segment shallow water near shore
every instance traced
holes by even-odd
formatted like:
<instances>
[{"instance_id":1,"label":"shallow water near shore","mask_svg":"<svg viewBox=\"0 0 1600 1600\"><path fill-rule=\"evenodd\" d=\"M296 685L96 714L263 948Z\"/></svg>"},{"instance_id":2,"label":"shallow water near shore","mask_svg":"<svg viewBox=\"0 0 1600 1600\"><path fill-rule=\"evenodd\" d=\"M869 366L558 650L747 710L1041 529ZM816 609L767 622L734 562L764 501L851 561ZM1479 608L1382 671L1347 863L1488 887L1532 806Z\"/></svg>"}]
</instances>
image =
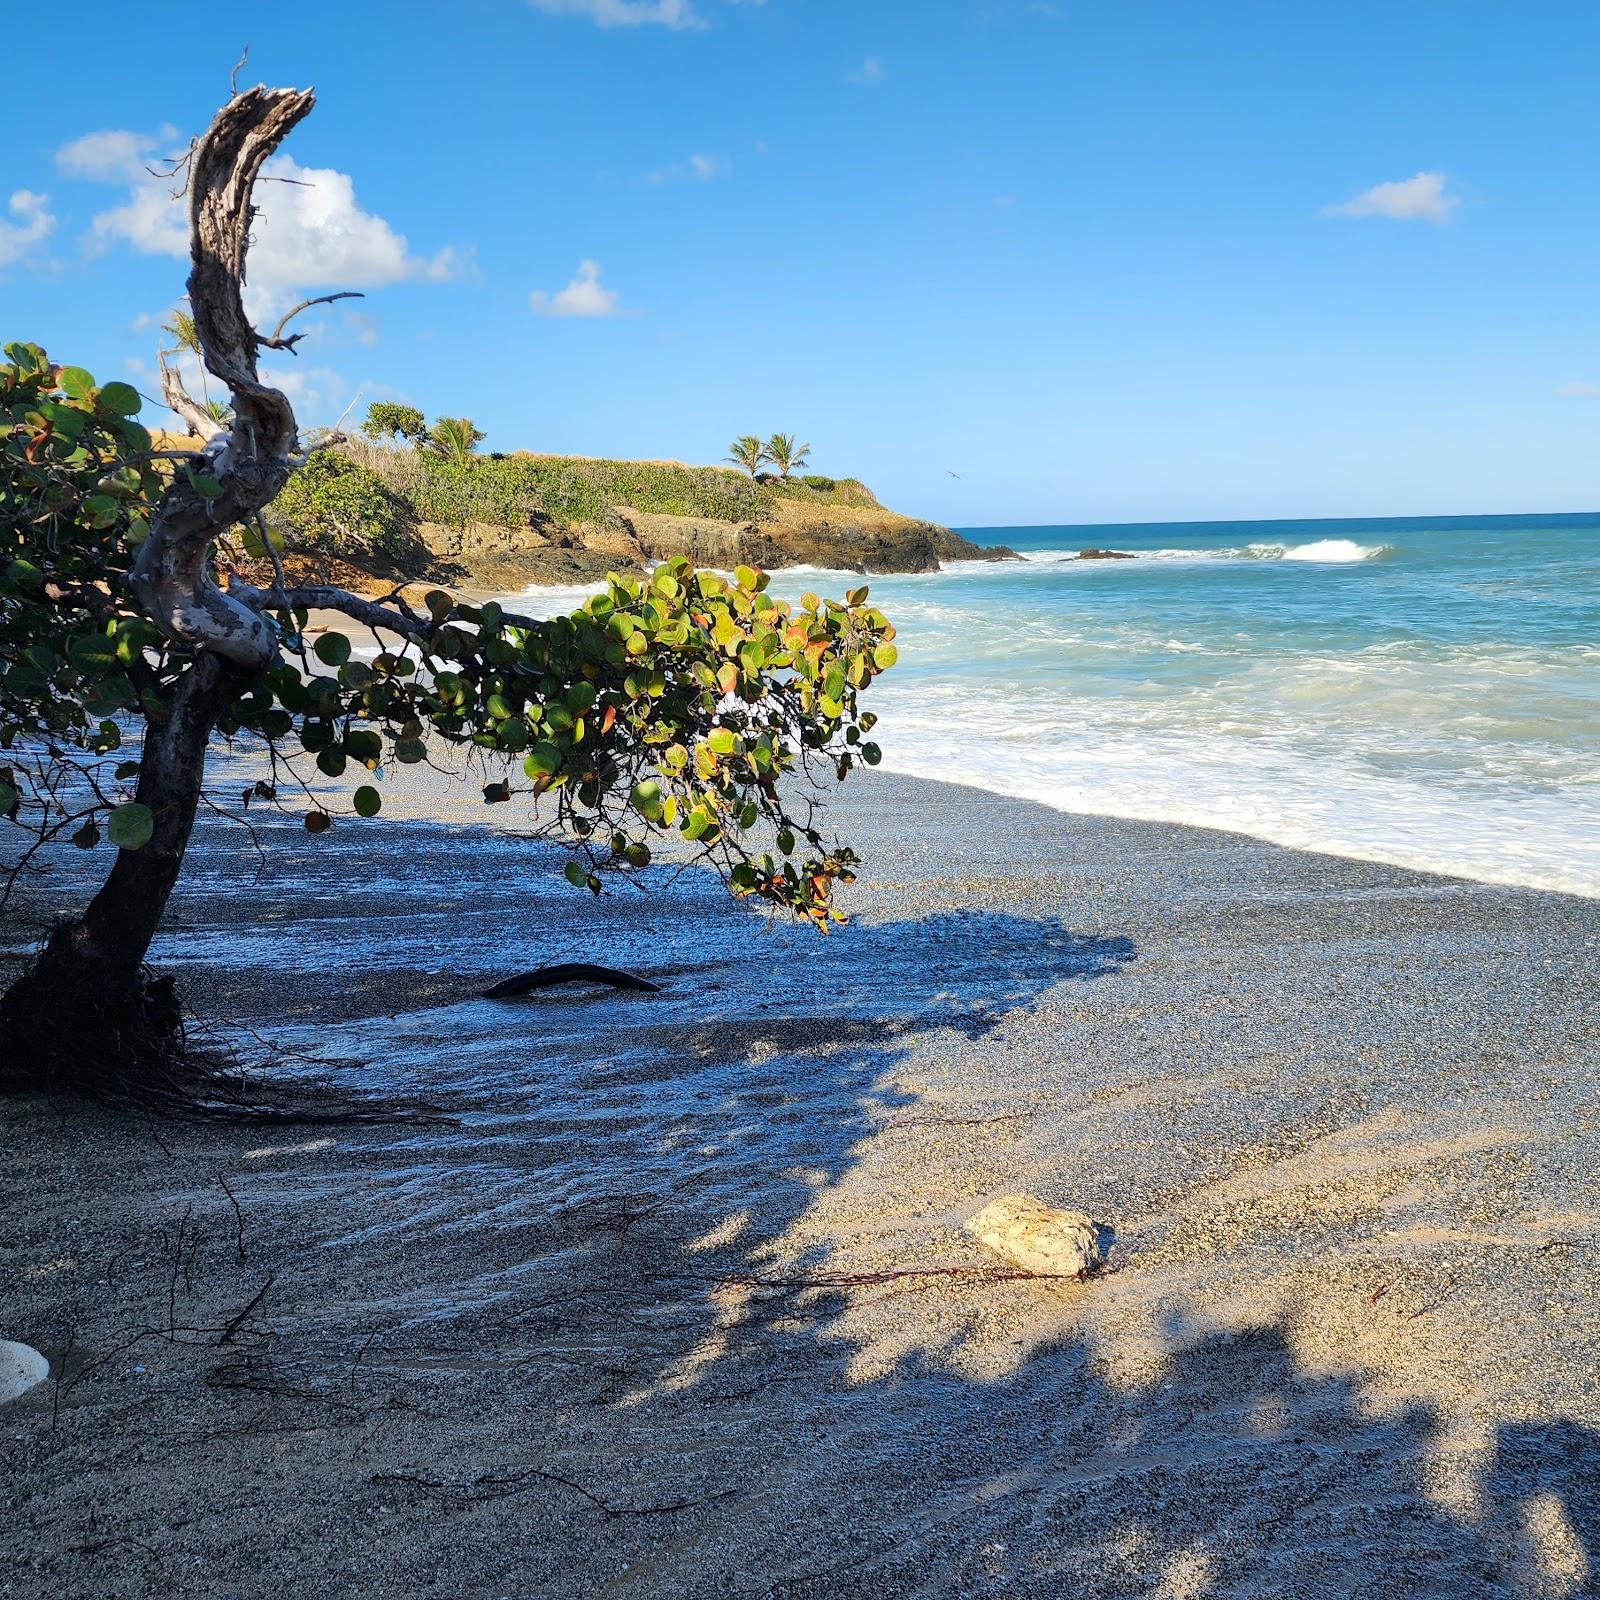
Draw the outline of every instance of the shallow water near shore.
<instances>
[{"instance_id":1,"label":"shallow water near shore","mask_svg":"<svg viewBox=\"0 0 1600 1600\"><path fill-rule=\"evenodd\" d=\"M1380 520L962 529L979 543L1008 543L1025 557L1017 563L955 563L939 574L871 579L872 592L900 629L900 663L872 691L888 768L1028 798L1062 809L1232 829L1276 842L1492 881L1600 895L1600 516ZM860 580L849 574L787 571L773 576L779 592L838 591ZM1136 552L1134 561L1076 559L1085 547ZM582 593L534 592L533 602L552 608Z\"/></svg>"}]
</instances>

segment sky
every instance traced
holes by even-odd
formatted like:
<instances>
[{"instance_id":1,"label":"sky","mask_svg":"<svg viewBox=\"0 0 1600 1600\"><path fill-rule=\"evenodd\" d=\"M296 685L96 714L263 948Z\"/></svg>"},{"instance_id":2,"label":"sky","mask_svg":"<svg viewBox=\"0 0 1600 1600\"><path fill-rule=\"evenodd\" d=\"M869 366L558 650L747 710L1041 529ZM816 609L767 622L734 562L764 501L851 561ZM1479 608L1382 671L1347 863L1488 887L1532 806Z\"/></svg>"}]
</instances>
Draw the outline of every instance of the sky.
<instances>
[{"instance_id":1,"label":"sky","mask_svg":"<svg viewBox=\"0 0 1600 1600\"><path fill-rule=\"evenodd\" d=\"M186 266L182 207L149 171L205 127L247 42L241 81L316 87L318 101L261 188L249 306L269 322L301 296L350 288L365 296L306 314L298 354L269 362L308 426L386 398L476 420L491 448L718 462L737 433L791 431L812 444L812 471L861 477L895 508L960 525L1587 510L1600 506L1600 140L1600 5L1527 1L925 0L343 0L329 8L235 5L198 30L190 4L84 0L27 12L27 82L0 157L0 339L40 342L54 358L151 388L160 319L181 299Z\"/></svg>"}]
</instances>

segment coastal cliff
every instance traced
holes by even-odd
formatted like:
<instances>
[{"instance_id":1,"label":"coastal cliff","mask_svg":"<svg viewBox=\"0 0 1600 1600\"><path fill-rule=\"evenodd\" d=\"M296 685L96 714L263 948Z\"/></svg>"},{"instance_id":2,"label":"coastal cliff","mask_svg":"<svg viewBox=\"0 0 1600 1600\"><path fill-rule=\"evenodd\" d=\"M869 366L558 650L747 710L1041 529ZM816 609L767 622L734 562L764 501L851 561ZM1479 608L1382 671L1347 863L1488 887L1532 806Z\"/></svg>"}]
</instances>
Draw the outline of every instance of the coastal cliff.
<instances>
[{"instance_id":1,"label":"coastal cliff","mask_svg":"<svg viewBox=\"0 0 1600 1600\"><path fill-rule=\"evenodd\" d=\"M498 590L599 580L608 570L643 570L655 561L682 554L702 566L730 568L741 563L769 569L806 565L871 574L932 572L948 560L1004 560L1015 554L1005 547L980 547L943 526L888 510L858 480L811 476L786 479L676 463L515 454L450 461L360 444L319 453L274 506L272 516L291 547L376 574Z\"/></svg>"}]
</instances>

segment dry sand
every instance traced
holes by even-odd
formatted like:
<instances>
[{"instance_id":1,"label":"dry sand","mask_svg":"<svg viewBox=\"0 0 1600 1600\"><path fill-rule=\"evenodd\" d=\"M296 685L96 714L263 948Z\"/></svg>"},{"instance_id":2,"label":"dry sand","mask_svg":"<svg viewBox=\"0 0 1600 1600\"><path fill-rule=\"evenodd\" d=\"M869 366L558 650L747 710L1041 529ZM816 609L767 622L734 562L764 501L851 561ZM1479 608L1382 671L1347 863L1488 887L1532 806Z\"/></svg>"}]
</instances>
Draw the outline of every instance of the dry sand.
<instances>
[{"instance_id":1,"label":"dry sand","mask_svg":"<svg viewBox=\"0 0 1600 1600\"><path fill-rule=\"evenodd\" d=\"M286 824L267 828L265 871L240 833L208 825L158 957L205 1007L324 1062L349 1087L422 1093L460 1118L451 1128L157 1127L34 1103L0 1108L7 1154L0 1194L0 1334L40 1346L57 1376L0 1412L0 1596L1262 1596L1569 1596L1600 1593L1598 902L1462 883L1187 829L1062 815L973 792L871 774L834 813L869 859L849 927L827 940L762 926L695 871L591 904L558 878L561 856L439 788L317 840ZM991 1197L1024 1189L1114 1227L1113 1272L1083 1284L860 1274L985 1263L958 1224ZM472 997L491 976L570 958L632 965L668 986L659 997L553 992L509 1004Z\"/></svg>"}]
</instances>

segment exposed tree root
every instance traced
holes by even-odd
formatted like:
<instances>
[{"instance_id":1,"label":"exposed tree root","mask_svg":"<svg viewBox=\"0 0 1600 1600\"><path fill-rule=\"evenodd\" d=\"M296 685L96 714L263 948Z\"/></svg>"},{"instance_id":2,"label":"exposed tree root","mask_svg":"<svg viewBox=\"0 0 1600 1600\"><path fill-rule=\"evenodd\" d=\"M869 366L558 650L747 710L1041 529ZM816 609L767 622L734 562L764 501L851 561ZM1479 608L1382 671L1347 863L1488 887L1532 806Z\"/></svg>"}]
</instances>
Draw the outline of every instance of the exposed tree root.
<instances>
[{"instance_id":1,"label":"exposed tree root","mask_svg":"<svg viewBox=\"0 0 1600 1600\"><path fill-rule=\"evenodd\" d=\"M263 1065L246 1065L227 1042L185 1016L172 980L141 968L130 983L109 984L91 968L50 963L48 946L39 963L21 976L0 1000L0 1097L42 1094L85 1099L115 1109L175 1118L281 1124L365 1124L448 1120L436 1107L417 1101L352 1095L314 1077L287 1081Z\"/></svg>"},{"instance_id":2,"label":"exposed tree root","mask_svg":"<svg viewBox=\"0 0 1600 1600\"><path fill-rule=\"evenodd\" d=\"M498 999L515 997L540 989L575 982L597 983L615 988L649 992L661 992L661 986L639 976L616 969L585 963L561 963L532 970L503 980L483 992L483 998Z\"/></svg>"}]
</instances>

